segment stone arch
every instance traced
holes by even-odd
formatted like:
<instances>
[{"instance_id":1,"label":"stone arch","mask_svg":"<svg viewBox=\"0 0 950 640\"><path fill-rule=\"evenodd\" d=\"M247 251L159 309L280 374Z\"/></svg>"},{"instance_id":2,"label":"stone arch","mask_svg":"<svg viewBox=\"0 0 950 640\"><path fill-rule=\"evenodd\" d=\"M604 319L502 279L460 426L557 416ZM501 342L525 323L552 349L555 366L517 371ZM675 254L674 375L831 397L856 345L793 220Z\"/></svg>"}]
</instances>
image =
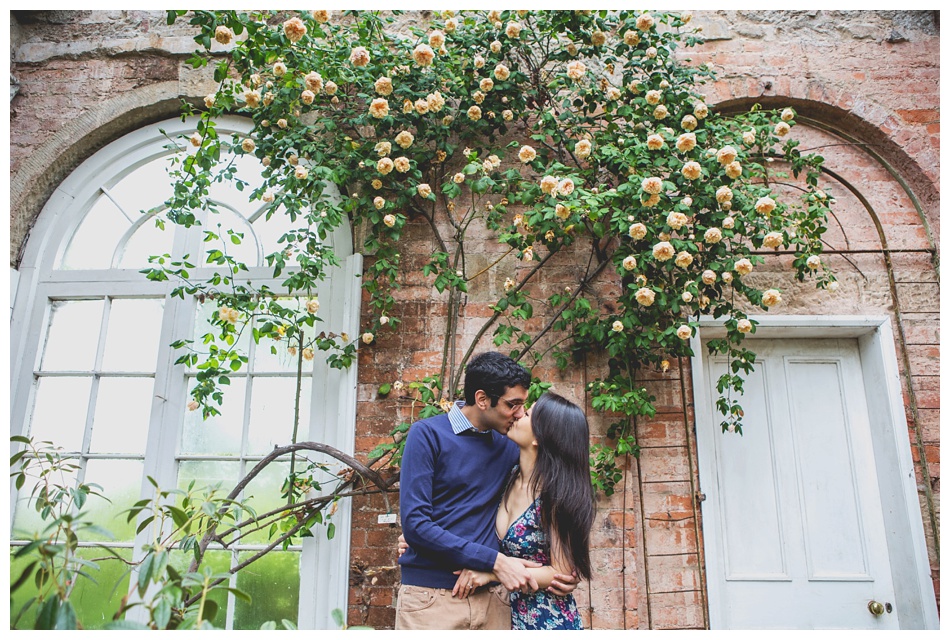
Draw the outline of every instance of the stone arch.
<instances>
[{"instance_id":1,"label":"stone arch","mask_svg":"<svg viewBox=\"0 0 950 640\"><path fill-rule=\"evenodd\" d=\"M935 255L939 255L939 193L936 186L937 160L930 171L919 163L919 157L927 158L928 154L911 155L907 143L915 135L893 114L881 107L847 94L841 94L834 98L817 89L807 91L816 98L828 98L827 102L807 98L771 95L767 96L731 98L715 104L718 111L726 114L746 111L756 104L768 109L790 107L796 110L799 122L825 131L854 144L863 146L865 151L886 169L903 188L913 203L930 240ZM866 106L859 111L869 117L861 118L854 106L858 101Z\"/></svg>"},{"instance_id":2,"label":"stone arch","mask_svg":"<svg viewBox=\"0 0 950 640\"><path fill-rule=\"evenodd\" d=\"M19 265L29 232L41 210L63 180L84 161L107 144L141 127L178 115L181 105L180 82L167 81L131 90L99 104L57 131L30 156L23 161L11 175L10 190L11 225L11 265L15 268Z\"/></svg>"}]
</instances>

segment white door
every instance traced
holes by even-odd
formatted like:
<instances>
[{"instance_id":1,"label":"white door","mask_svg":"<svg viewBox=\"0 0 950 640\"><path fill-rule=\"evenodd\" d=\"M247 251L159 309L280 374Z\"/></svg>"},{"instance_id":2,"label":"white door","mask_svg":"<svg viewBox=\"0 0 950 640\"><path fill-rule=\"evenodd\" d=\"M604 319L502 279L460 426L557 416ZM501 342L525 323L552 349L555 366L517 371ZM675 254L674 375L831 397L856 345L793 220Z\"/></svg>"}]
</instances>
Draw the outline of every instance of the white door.
<instances>
[{"instance_id":1,"label":"white door","mask_svg":"<svg viewBox=\"0 0 950 640\"><path fill-rule=\"evenodd\" d=\"M789 340L749 340L749 348L757 354L755 372L748 378L741 402L745 412L743 434L714 432L711 446L700 445L701 469L704 529L711 624L716 628L801 628L898 629L894 594L858 346L856 339ZM696 410L711 412L711 424L718 425L722 419L714 407L717 379L728 370L726 357L704 358L706 397L713 400ZM886 611L875 616L868 607L870 602L881 603Z\"/></svg>"}]
</instances>

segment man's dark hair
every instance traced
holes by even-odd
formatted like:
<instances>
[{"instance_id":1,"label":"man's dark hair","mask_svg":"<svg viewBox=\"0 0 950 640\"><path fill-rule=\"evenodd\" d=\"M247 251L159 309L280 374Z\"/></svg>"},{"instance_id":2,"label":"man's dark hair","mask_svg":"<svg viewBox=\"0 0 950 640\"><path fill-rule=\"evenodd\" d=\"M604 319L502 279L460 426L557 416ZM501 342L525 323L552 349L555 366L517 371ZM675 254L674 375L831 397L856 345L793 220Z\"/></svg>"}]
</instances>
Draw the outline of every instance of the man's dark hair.
<instances>
[{"instance_id":1,"label":"man's dark hair","mask_svg":"<svg viewBox=\"0 0 950 640\"><path fill-rule=\"evenodd\" d=\"M474 405L476 391L483 390L490 398L492 407L496 406L499 398L505 393L508 388L518 386L529 388L531 381L530 373L521 365L509 357L497 352L487 352L475 356L466 367L465 378L465 399L466 405Z\"/></svg>"}]
</instances>

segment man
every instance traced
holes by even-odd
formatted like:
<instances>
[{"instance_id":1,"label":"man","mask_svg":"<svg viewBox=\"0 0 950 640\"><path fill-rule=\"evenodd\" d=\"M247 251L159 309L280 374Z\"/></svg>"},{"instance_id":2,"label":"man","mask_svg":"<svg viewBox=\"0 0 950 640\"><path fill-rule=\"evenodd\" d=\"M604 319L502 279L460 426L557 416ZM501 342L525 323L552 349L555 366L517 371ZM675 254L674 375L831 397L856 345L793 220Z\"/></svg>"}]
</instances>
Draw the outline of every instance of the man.
<instances>
[{"instance_id":1,"label":"man","mask_svg":"<svg viewBox=\"0 0 950 640\"><path fill-rule=\"evenodd\" d=\"M396 604L396 629L510 629L511 617L506 590L537 590L538 586L526 568L538 564L500 554L494 525L502 486L519 457L518 447L504 436L513 423L523 416L531 376L519 363L499 353L490 352L474 357L465 370L465 401L455 404L448 413L415 422L408 432L400 476L400 508L403 532L408 548L400 558L402 581ZM455 572L463 568L493 572L501 583L480 588L465 599L454 598L451 593L457 579ZM572 576L558 576L557 590L562 593L571 592L578 582Z\"/></svg>"}]
</instances>

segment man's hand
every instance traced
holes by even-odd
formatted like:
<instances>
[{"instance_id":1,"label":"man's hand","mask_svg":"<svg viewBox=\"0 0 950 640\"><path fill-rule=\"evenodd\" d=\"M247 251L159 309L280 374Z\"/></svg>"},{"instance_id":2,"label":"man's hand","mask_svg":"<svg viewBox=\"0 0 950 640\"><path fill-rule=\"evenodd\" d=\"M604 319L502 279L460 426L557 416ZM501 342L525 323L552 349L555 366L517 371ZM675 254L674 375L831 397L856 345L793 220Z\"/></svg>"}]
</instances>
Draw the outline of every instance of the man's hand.
<instances>
[{"instance_id":1,"label":"man's hand","mask_svg":"<svg viewBox=\"0 0 950 640\"><path fill-rule=\"evenodd\" d=\"M549 586L546 591L558 596L565 596L570 594L577 587L579 580L576 571L569 575L563 574L555 574Z\"/></svg>"},{"instance_id":2,"label":"man's hand","mask_svg":"<svg viewBox=\"0 0 950 640\"><path fill-rule=\"evenodd\" d=\"M533 592L538 590L539 586L535 578L527 571L527 567L541 567L541 564L528 560L509 557L499 553L494 564L493 573L506 589L511 592L523 591L527 590Z\"/></svg>"},{"instance_id":3,"label":"man's hand","mask_svg":"<svg viewBox=\"0 0 950 640\"><path fill-rule=\"evenodd\" d=\"M398 551L398 557L400 557L408 550L409 546L404 536L401 533L398 538L398 543L397 547Z\"/></svg>"}]
</instances>

